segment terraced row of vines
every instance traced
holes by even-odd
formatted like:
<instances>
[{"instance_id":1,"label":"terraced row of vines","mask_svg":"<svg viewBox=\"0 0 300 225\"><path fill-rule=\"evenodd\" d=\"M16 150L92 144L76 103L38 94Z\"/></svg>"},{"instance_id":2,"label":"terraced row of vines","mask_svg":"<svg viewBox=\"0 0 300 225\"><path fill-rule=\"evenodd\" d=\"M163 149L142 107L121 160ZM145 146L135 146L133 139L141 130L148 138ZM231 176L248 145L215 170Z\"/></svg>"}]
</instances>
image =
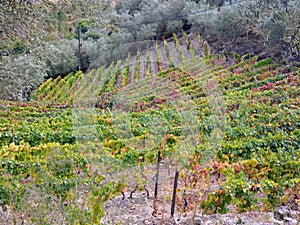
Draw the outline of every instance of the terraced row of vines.
<instances>
[{"instance_id":1,"label":"terraced row of vines","mask_svg":"<svg viewBox=\"0 0 300 225\"><path fill-rule=\"evenodd\" d=\"M259 60L255 57L237 55L234 59L212 54L209 47L198 34L184 34L179 38L174 34L172 42L157 43L150 49L142 51L106 66L92 70L86 74L79 72L47 81L31 94L30 102L1 102L0 135L0 199L2 224L99 224L106 212L104 205L112 197L121 195L134 197L134 191L147 191L153 201L157 157L161 157L161 171L158 186L158 199L153 204L153 215L159 219L170 215L163 210L171 204L171 183L176 169L180 171L175 214L202 213L226 213L230 211L241 212L251 210L269 211L282 204L300 205L300 69L295 65L280 65L272 62L270 58Z\"/></svg>"}]
</instances>

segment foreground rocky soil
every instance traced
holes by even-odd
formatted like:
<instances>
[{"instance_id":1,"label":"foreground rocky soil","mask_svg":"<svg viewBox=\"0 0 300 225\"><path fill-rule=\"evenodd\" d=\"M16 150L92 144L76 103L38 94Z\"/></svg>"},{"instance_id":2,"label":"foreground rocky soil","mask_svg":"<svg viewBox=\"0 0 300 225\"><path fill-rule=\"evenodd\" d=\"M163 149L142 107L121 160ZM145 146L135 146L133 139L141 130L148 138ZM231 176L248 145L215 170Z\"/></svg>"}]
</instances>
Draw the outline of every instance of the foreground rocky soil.
<instances>
[{"instance_id":1,"label":"foreground rocky soil","mask_svg":"<svg viewBox=\"0 0 300 225\"><path fill-rule=\"evenodd\" d=\"M160 169L160 173L158 187L158 200L154 201L155 174L156 166L154 165L147 167L148 174L144 174L145 179L149 181L146 186L146 190L141 187L135 191L136 183L129 180L129 186L124 192L124 196L120 195L110 199L104 204L106 214L100 222L104 225L180 225L236 225L240 224L249 225L300 225L300 215L298 207L294 205L288 206L281 206L270 212L251 212L239 213L235 212L234 207L230 207L232 213L222 214L217 214L205 215L198 206L196 213L192 210L183 213L183 207L177 200L176 204L174 217L171 219L171 208L172 190L174 178L174 164L162 163ZM5 210L0 207L0 225L17 224L34 224L30 222L29 215L18 214L17 217L9 207ZM56 218L54 224L60 221L59 224L67 224L58 211L52 216ZM183 187L182 179L179 179L177 196L181 196ZM211 184L210 191L218 190L219 186L216 184ZM153 212L156 207L156 213ZM148 190L149 196L147 195Z\"/></svg>"},{"instance_id":2,"label":"foreground rocky soil","mask_svg":"<svg viewBox=\"0 0 300 225\"><path fill-rule=\"evenodd\" d=\"M126 198L123 201L121 196L115 198L108 201L105 206L106 216L102 220L103 224L108 225L124 224L125 225L158 225L162 224L169 225L193 225L236 225L240 224L251 225L296 225L300 224L299 216L299 212L291 210L287 207L279 207L273 212L253 212L221 214L203 215L197 214L193 221L192 217L193 217L192 213L184 214L176 212L174 218L170 218L170 206L169 204L164 207L162 202L158 203L160 211L156 216L153 216L153 198L148 198L145 193L136 193L132 199ZM124 193L128 195L130 193Z\"/></svg>"},{"instance_id":3,"label":"foreground rocky soil","mask_svg":"<svg viewBox=\"0 0 300 225\"><path fill-rule=\"evenodd\" d=\"M294 206L282 206L277 208L271 212L253 212L237 213L232 206L232 213L206 215L202 213L198 206L196 213L192 212L183 213L182 206L176 205L174 217L171 219L171 200L174 175L174 167L166 164L161 164L160 173L158 199L154 205L155 167L152 168L152 173L148 174L147 179L150 181L146 187L150 195L148 198L146 190L135 191L130 199L130 193L134 190L134 186L128 188L124 194L125 198L121 195L111 199L105 204L106 215L102 219L102 223L106 225L114 225L118 224L131 225L187 225L236 225L240 224L251 225L296 225L300 224L300 218L299 209ZM218 184L211 184L210 192L211 191L219 189ZM183 184L179 178L178 187L179 192L182 188ZM154 208L157 208L157 212L154 216Z\"/></svg>"}]
</instances>

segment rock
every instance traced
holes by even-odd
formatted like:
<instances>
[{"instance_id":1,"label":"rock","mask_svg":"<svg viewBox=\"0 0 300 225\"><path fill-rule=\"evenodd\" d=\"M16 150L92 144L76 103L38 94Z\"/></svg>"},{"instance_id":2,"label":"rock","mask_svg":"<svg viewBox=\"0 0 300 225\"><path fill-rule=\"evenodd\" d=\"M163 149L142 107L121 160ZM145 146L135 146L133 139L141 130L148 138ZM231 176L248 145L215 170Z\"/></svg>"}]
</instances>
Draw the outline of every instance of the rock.
<instances>
[{"instance_id":1,"label":"rock","mask_svg":"<svg viewBox=\"0 0 300 225\"><path fill-rule=\"evenodd\" d=\"M287 218L290 218L291 216L291 212L289 208L285 206L281 206L276 208L275 207L274 214L274 219L280 221L284 221L286 217Z\"/></svg>"},{"instance_id":2,"label":"rock","mask_svg":"<svg viewBox=\"0 0 300 225\"><path fill-rule=\"evenodd\" d=\"M213 224L213 221L211 220L209 220L205 222L205 225Z\"/></svg>"},{"instance_id":3,"label":"rock","mask_svg":"<svg viewBox=\"0 0 300 225\"><path fill-rule=\"evenodd\" d=\"M204 220L206 219L202 220L201 218L196 218L194 222L194 225L202 225L206 224L204 225L208 224L206 225L210 224L214 224L213 221L208 219L209 220Z\"/></svg>"},{"instance_id":4,"label":"rock","mask_svg":"<svg viewBox=\"0 0 300 225\"><path fill-rule=\"evenodd\" d=\"M283 225L285 223L283 221L279 221L274 219L273 222L274 225Z\"/></svg>"},{"instance_id":5,"label":"rock","mask_svg":"<svg viewBox=\"0 0 300 225\"><path fill-rule=\"evenodd\" d=\"M288 217L284 219L284 223L287 224L293 225L296 224L294 225L298 224L298 221L294 219Z\"/></svg>"}]
</instances>

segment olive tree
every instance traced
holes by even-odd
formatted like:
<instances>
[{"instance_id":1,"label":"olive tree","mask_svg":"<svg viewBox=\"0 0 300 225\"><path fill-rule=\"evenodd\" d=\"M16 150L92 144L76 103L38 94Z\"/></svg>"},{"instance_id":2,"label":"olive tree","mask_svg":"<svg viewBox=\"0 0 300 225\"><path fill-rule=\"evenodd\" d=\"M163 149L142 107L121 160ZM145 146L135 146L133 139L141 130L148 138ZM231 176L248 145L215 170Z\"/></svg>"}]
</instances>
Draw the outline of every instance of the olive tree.
<instances>
[{"instance_id":1,"label":"olive tree","mask_svg":"<svg viewBox=\"0 0 300 225\"><path fill-rule=\"evenodd\" d=\"M46 76L47 72L46 63L29 54L23 54L16 58L8 56L3 57L0 63L0 100L8 99L13 100L25 100L30 92L31 91L44 81L44 77Z\"/></svg>"}]
</instances>

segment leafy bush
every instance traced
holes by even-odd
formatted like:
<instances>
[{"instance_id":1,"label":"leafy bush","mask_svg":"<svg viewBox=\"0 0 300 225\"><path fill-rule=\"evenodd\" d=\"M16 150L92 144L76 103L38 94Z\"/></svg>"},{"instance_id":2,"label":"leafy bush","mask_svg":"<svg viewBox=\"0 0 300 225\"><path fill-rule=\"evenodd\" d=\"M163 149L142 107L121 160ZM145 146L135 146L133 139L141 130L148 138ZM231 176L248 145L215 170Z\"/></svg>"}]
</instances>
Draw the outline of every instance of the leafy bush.
<instances>
[{"instance_id":1,"label":"leafy bush","mask_svg":"<svg viewBox=\"0 0 300 225\"><path fill-rule=\"evenodd\" d=\"M32 50L28 53L13 57L12 56L2 57L0 64L0 69L1 73L0 80L0 99L5 99L18 100L16 99L24 100L28 97L29 93L45 80L45 78L55 78L59 76L64 76L77 70L78 66L77 47L77 41L75 40L64 40L56 42L42 44L41 46ZM89 60L84 47L81 53L82 68L85 69L89 66Z\"/></svg>"},{"instance_id":2,"label":"leafy bush","mask_svg":"<svg viewBox=\"0 0 300 225\"><path fill-rule=\"evenodd\" d=\"M259 24L261 29L261 33L266 43L269 47L273 49L277 49L277 51L284 50L293 55L300 53L300 46L299 48L300 40L300 31L299 27L300 11L300 1L288 0L290 1L274 1L274 3L270 3L269 8L268 14L263 16L265 17L262 20Z\"/></svg>"},{"instance_id":3,"label":"leafy bush","mask_svg":"<svg viewBox=\"0 0 300 225\"><path fill-rule=\"evenodd\" d=\"M18 57L14 58L9 56L3 58L0 62L0 99L23 100L27 98L29 93L44 81L44 76L46 76L47 68L45 62L42 61L35 57L30 54L23 54Z\"/></svg>"},{"instance_id":4,"label":"leafy bush","mask_svg":"<svg viewBox=\"0 0 300 225\"><path fill-rule=\"evenodd\" d=\"M172 36L172 33L179 31L183 28L183 24L181 18L177 18L182 14L185 6L185 1L176 0L170 1L151 1L151 3L146 0L138 2L134 0L127 1L122 1L118 2L116 9L118 15L122 20L121 26L125 27L126 31L131 33L135 40L144 40L156 38L159 38L163 36ZM140 24L142 26L136 26L136 24Z\"/></svg>"},{"instance_id":5,"label":"leafy bush","mask_svg":"<svg viewBox=\"0 0 300 225\"><path fill-rule=\"evenodd\" d=\"M237 4L233 1L222 7L218 10L208 10L209 6L202 3L203 2L187 2L185 10L192 12L194 12L188 16L189 22L193 25L193 29L201 31L202 35L206 36L209 41L215 41L216 36L221 43L221 45L225 41L231 41L232 45L230 49L235 47L235 44L238 38L245 38L241 45L248 46L250 45L245 42L250 42L254 49L257 48L258 54L266 50L270 53L275 54L280 54L285 57L286 55L291 56L299 55L299 46L300 38L299 20L300 10L299 1L290 0L288 1L260 1L256 0ZM203 13L197 13L199 10L208 11ZM263 49L263 45L264 45L270 49ZM252 50L249 48L248 52Z\"/></svg>"},{"instance_id":6,"label":"leafy bush","mask_svg":"<svg viewBox=\"0 0 300 225\"><path fill-rule=\"evenodd\" d=\"M44 44L44 46L34 49L32 52L33 55L38 58L46 64L47 68L47 74L46 78L51 78L49 77L55 78L61 75L62 76L66 75L76 70L78 66L77 51L78 42L74 39L72 40L63 40Z\"/></svg>"}]
</instances>

